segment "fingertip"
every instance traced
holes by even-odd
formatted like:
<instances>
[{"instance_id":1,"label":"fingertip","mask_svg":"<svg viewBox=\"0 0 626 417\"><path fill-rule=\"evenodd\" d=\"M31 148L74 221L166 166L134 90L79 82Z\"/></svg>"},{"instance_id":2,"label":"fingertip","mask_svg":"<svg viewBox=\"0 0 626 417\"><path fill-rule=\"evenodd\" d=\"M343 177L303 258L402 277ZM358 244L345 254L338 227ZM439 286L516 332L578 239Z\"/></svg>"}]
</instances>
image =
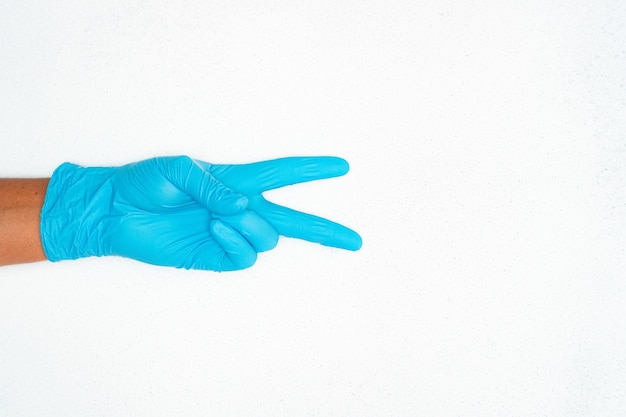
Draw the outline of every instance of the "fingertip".
<instances>
[{"instance_id":1,"label":"fingertip","mask_svg":"<svg viewBox=\"0 0 626 417\"><path fill-rule=\"evenodd\" d=\"M316 171L325 173L325 176L332 177L345 175L349 171L350 167L348 161L340 157L332 156L313 158L314 163Z\"/></svg>"},{"instance_id":2,"label":"fingertip","mask_svg":"<svg viewBox=\"0 0 626 417\"><path fill-rule=\"evenodd\" d=\"M344 249L352 251L358 251L362 246L362 239L360 235L354 231L346 228L342 234L341 237L337 237L337 241L333 246Z\"/></svg>"},{"instance_id":3,"label":"fingertip","mask_svg":"<svg viewBox=\"0 0 626 417\"><path fill-rule=\"evenodd\" d=\"M335 157L337 160L337 171L341 173L340 175L344 175L349 172L350 168L348 161L344 159L339 157Z\"/></svg>"},{"instance_id":4,"label":"fingertip","mask_svg":"<svg viewBox=\"0 0 626 417\"><path fill-rule=\"evenodd\" d=\"M362 239L360 235L359 234L355 232L350 243L352 243L346 248L349 250L353 251L357 251L361 249L362 245Z\"/></svg>"},{"instance_id":5,"label":"fingertip","mask_svg":"<svg viewBox=\"0 0 626 417\"><path fill-rule=\"evenodd\" d=\"M249 201L247 197L243 195L239 194L237 194L238 196L233 203L233 208L237 211L235 212L240 212L247 208Z\"/></svg>"},{"instance_id":6,"label":"fingertip","mask_svg":"<svg viewBox=\"0 0 626 417\"><path fill-rule=\"evenodd\" d=\"M212 208L216 213L224 215L232 215L237 214L243 211L247 208L249 202L247 197L243 195L234 192L229 195L220 199Z\"/></svg>"},{"instance_id":7,"label":"fingertip","mask_svg":"<svg viewBox=\"0 0 626 417\"><path fill-rule=\"evenodd\" d=\"M265 235L263 240L262 245L260 243L256 249L260 252L262 252L269 251L273 249L277 246L279 239L279 234L274 229L274 231Z\"/></svg>"}]
</instances>

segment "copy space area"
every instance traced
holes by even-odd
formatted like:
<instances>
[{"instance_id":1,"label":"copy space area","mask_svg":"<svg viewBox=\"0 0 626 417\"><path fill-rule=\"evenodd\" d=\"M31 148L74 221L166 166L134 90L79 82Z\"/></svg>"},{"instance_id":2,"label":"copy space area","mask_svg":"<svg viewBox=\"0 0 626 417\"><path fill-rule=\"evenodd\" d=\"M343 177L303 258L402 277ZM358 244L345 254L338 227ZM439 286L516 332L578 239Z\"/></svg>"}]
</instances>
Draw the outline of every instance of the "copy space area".
<instances>
[{"instance_id":1,"label":"copy space area","mask_svg":"<svg viewBox=\"0 0 626 417\"><path fill-rule=\"evenodd\" d=\"M85 166L113 166L161 155L187 155L214 163L242 163L295 155L338 155L351 162L347 176L267 192L270 200L335 220L357 230L364 239L361 251L349 252L282 237L275 250L260 255L255 267L232 274L160 268L121 258L93 258L55 263L46 262L0 268L0 415L5 416L494 416L626 416L626 256L626 4L613 1L314 1L40 1L0 3L0 177L43 177L67 160Z\"/></svg>"}]
</instances>

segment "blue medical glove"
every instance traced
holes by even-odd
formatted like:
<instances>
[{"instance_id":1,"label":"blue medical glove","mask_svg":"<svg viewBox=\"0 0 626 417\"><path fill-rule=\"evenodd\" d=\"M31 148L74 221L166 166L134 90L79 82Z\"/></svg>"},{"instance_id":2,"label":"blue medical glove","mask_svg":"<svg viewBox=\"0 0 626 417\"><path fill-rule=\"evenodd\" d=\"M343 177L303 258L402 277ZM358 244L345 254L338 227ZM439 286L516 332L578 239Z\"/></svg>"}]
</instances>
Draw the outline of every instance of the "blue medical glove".
<instances>
[{"instance_id":1,"label":"blue medical glove","mask_svg":"<svg viewBox=\"0 0 626 417\"><path fill-rule=\"evenodd\" d=\"M85 168L66 163L57 168L51 177L41 214L41 239L48 260L55 261L91 256L118 255L157 265L221 271L242 269L251 266L256 260L257 252L272 249L276 244L279 235L272 226L258 215L246 209L247 198L225 186L189 157L166 157L152 159L114 168Z\"/></svg>"},{"instance_id":2,"label":"blue medical glove","mask_svg":"<svg viewBox=\"0 0 626 417\"><path fill-rule=\"evenodd\" d=\"M291 158L246 165L213 165L183 156L156 158L114 168L85 168L67 163L57 168L50 181L41 215L41 238L47 257L53 261L91 256L118 255L153 264L198 269L207 269L220 271L242 269L253 265L258 252L272 249L276 244L279 233L348 249L359 249L361 240L355 232L329 221L273 205L262 198L262 191L293 183L340 175L347 173L347 163L337 158ZM224 184L216 175L221 175L229 184Z\"/></svg>"},{"instance_id":3,"label":"blue medical glove","mask_svg":"<svg viewBox=\"0 0 626 417\"><path fill-rule=\"evenodd\" d=\"M201 162L205 169L224 184L248 198L248 208L266 220L282 235L306 240L330 246L351 250L358 250L362 244L361 237L351 229L331 221L312 215L303 213L269 202L262 196L262 192L293 184L344 175L349 171L349 165L345 160L335 157L290 157L273 160L241 165L220 165Z\"/></svg>"}]
</instances>

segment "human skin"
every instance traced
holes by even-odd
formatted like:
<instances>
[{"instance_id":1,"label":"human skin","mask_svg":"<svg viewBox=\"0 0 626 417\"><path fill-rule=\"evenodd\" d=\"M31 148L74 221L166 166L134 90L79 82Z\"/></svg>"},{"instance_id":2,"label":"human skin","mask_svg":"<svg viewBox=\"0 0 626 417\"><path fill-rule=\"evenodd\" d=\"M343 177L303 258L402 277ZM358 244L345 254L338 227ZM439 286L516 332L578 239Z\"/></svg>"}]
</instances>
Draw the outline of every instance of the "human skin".
<instances>
[{"instance_id":1,"label":"human skin","mask_svg":"<svg viewBox=\"0 0 626 417\"><path fill-rule=\"evenodd\" d=\"M42 246L40 234L40 214L49 180L49 178L37 178L35 179L0 179L0 265L6 265L42 261L47 259Z\"/></svg>"}]
</instances>

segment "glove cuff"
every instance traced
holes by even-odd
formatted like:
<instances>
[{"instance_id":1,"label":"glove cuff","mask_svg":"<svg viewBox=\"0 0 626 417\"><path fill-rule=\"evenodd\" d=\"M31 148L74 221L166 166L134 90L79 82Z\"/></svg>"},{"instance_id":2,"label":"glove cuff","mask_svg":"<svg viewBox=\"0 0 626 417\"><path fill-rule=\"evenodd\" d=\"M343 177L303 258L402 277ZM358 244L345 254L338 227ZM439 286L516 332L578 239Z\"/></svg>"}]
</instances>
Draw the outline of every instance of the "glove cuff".
<instances>
[{"instance_id":1,"label":"glove cuff","mask_svg":"<svg viewBox=\"0 0 626 417\"><path fill-rule=\"evenodd\" d=\"M86 168L70 163L64 163L55 170L49 183L40 216L40 229L43 248L47 258L53 262L84 257L106 255L101 244L103 235L107 234L107 225L103 220L112 215L110 211L113 192L110 179L114 173L114 168Z\"/></svg>"}]
</instances>

